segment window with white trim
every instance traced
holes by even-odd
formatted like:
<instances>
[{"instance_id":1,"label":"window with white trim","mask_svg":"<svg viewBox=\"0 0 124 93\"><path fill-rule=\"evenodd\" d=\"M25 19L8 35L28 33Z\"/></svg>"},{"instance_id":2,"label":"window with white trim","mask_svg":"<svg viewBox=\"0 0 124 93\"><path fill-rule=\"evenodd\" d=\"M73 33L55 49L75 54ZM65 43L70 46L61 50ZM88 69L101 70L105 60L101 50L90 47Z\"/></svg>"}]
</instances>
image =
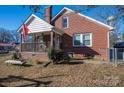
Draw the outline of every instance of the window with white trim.
<instances>
[{"instance_id":1,"label":"window with white trim","mask_svg":"<svg viewBox=\"0 0 124 93\"><path fill-rule=\"evenodd\" d=\"M73 39L73 46L92 46L92 33L87 33L83 34L74 34Z\"/></svg>"},{"instance_id":2,"label":"window with white trim","mask_svg":"<svg viewBox=\"0 0 124 93\"><path fill-rule=\"evenodd\" d=\"M74 45L76 46L80 46L81 44L81 34L75 34L73 38Z\"/></svg>"},{"instance_id":3,"label":"window with white trim","mask_svg":"<svg viewBox=\"0 0 124 93\"><path fill-rule=\"evenodd\" d=\"M67 28L68 26L68 17L64 16L62 19L62 26L63 28Z\"/></svg>"}]
</instances>

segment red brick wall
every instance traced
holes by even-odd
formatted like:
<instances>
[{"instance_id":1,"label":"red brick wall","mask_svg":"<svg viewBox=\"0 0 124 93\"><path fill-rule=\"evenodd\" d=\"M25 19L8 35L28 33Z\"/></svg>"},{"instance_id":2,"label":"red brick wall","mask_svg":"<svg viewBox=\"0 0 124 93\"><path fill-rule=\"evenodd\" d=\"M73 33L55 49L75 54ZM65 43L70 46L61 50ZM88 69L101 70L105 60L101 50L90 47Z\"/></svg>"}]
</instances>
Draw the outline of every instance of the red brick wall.
<instances>
[{"instance_id":1,"label":"red brick wall","mask_svg":"<svg viewBox=\"0 0 124 93\"><path fill-rule=\"evenodd\" d=\"M74 13L67 13L69 14L65 14L61 16L56 20L55 21L55 26L59 28L64 30L65 34L64 33L62 41L63 45L62 43L63 46L62 47L64 51L71 52L75 52L73 53L77 56L76 57L78 56L83 57L85 55L96 55L100 58L103 59L107 59L107 55L108 51L107 53L108 43L108 37L107 32L108 34L108 30L107 28L102 26L99 24L78 15ZM92 33L92 47L73 47L73 38L72 38L74 33ZM65 29L62 28L62 16L68 16L69 20L69 27Z\"/></svg>"},{"instance_id":2,"label":"red brick wall","mask_svg":"<svg viewBox=\"0 0 124 93\"><path fill-rule=\"evenodd\" d=\"M49 23L51 23L52 13L52 6L48 6L50 7L45 8L44 13L45 20Z\"/></svg>"}]
</instances>

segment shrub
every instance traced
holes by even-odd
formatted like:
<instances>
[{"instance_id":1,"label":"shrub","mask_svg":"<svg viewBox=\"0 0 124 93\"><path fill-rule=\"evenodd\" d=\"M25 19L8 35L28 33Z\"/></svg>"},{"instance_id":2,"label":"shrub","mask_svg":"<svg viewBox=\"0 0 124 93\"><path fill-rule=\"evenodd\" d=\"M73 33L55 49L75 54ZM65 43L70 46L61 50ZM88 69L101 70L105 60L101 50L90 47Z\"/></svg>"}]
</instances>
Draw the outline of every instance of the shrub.
<instances>
[{"instance_id":1,"label":"shrub","mask_svg":"<svg viewBox=\"0 0 124 93\"><path fill-rule=\"evenodd\" d=\"M70 60L70 59L69 55L65 52L56 51L55 49L50 47L48 50L48 56L51 62L55 63L56 65L56 63L69 62Z\"/></svg>"},{"instance_id":2,"label":"shrub","mask_svg":"<svg viewBox=\"0 0 124 93\"><path fill-rule=\"evenodd\" d=\"M56 50L52 47L51 46L48 50L48 56L50 60L50 61L54 62L56 58L55 59L56 54Z\"/></svg>"},{"instance_id":3,"label":"shrub","mask_svg":"<svg viewBox=\"0 0 124 93\"><path fill-rule=\"evenodd\" d=\"M12 59L18 59L17 55L18 54L14 53L13 52Z\"/></svg>"},{"instance_id":4,"label":"shrub","mask_svg":"<svg viewBox=\"0 0 124 93\"><path fill-rule=\"evenodd\" d=\"M65 62L69 62L70 60L70 59L69 55L65 52L57 52L56 55L56 59L57 63Z\"/></svg>"},{"instance_id":5,"label":"shrub","mask_svg":"<svg viewBox=\"0 0 124 93\"><path fill-rule=\"evenodd\" d=\"M22 58L21 53L17 52L14 52L12 56L12 59L17 60L21 60Z\"/></svg>"}]
</instances>

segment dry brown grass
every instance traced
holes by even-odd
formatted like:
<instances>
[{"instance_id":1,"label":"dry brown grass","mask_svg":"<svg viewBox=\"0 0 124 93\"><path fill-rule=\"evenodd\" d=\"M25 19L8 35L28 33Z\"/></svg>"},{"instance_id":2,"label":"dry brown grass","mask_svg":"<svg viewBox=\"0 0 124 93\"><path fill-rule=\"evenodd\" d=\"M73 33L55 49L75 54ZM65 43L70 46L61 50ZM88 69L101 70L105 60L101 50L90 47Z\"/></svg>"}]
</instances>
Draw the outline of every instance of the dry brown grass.
<instances>
[{"instance_id":1,"label":"dry brown grass","mask_svg":"<svg viewBox=\"0 0 124 93\"><path fill-rule=\"evenodd\" d=\"M97 86L124 86L124 66L121 66L115 67L110 64L95 64L89 63L71 64L63 64L55 65L51 64L47 67L45 67L41 66L44 64L38 64L35 62L31 62L33 61L29 59L27 65L25 66L20 66L8 65L4 64L4 60L9 59L10 57L8 54L7 56L1 57L0 58L0 86L12 86L10 87L17 86L38 86L61 87L74 87L92 86L90 87Z\"/></svg>"}]
</instances>

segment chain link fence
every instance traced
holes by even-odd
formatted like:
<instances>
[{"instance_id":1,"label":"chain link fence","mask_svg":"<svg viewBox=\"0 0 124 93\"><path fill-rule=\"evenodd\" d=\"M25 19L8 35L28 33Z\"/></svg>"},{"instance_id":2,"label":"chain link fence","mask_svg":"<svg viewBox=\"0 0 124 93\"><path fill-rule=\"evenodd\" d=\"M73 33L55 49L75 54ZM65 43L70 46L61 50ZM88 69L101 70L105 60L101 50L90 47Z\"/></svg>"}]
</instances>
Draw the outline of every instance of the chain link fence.
<instances>
[{"instance_id":1,"label":"chain link fence","mask_svg":"<svg viewBox=\"0 0 124 93\"><path fill-rule=\"evenodd\" d=\"M124 63L124 48L110 48L109 51L109 58L111 63L117 64Z\"/></svg>"}]
</instances>

